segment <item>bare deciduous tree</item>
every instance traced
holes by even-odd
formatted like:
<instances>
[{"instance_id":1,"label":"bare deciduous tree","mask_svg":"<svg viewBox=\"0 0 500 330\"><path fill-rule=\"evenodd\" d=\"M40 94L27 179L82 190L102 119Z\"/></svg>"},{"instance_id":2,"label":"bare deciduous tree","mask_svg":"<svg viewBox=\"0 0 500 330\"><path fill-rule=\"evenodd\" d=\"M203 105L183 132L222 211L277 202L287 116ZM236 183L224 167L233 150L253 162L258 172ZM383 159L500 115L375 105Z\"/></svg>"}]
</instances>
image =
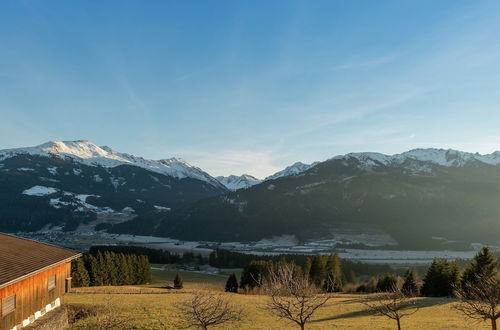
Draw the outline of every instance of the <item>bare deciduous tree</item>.
<instances>
[{"instance_id":1,"label":"bare deciduous tree","mask_svg":"<svg viewBox=\"0 0 500 330\"><path fill-rule=\"evenodd\" d=\"M488 276L481 276L479 275L474 283L470 282L466 282L462 287L455 289L455 295L460 299L460 303L454 307L458 310L463 313L468 317L472 319L481 320L485 321L490 320L491 324L493 330L497 330L497 320L500 316L500 277Z\"/></svg>"},{"instance_id":2,"label":"bare deciduous tree","mask_svg":"<svg viewBox=\"0 0 500 330\"><path fill-rule=\"evenodd\" d=\"M264 307L271 312L277 317L291 321L297 324L301 329L305 329L305 325L310 321L315 312L326 304L330 296L321 293L319 289L311 282L308 276L300 274L294 264L282 264L277 269L273 270L265 280L263 284L263 288L270 298L270 302Z\"/></svg>"},{"instance_id":3,"label":"bare deciduous tree","mask_svg":"<svg viewBox=\"0 0 500 330\"><path fill-rule=\"evenodd\" d=\"M181 317L184 322L178 326L187 328L192 327L197 327L201 329L208 329L208 327L227 323L239 321L241 318L242 311L233 306L229 301L220 294L213 292L196 291L194 294L192 299L181 304L178 308Z\"/></svg>"},{"instance_id":4,"label":"bare deciduous tree","mask_svg":"<svg viewBox=\"0 0 500 330\"><path fill-rule=\"evenodd\" d=\"M393 286L390 292L382 292L375 295L373 300L371 301L364 302L364 304L377 314L383 316L387 317L397 322L397 329L401 330L401 318L414 314L418 311L418 307L412 296L407 295L406 296L398 286Z\"/></svg>"}]
</instances>

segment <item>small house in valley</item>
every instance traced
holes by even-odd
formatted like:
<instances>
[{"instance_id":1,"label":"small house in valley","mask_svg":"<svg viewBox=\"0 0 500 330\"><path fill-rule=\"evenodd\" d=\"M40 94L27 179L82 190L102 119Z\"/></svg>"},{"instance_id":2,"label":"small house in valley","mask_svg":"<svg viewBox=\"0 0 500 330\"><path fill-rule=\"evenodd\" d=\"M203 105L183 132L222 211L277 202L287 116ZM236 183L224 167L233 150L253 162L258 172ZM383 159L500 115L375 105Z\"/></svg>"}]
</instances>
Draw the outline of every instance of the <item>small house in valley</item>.
<instances>
[{"instance_id":1,"label":"small house in valley","mask_svg":"<svg viewBox=\"0 0 500 330\"><path fill-rule=\"evenodd\" d=\"M71 288L71 261L79 257L80 253L47 244L0 233L0 329L19 329L28 325L52 310L60 306L62 295Z\"/></svg>"}]
</instances>

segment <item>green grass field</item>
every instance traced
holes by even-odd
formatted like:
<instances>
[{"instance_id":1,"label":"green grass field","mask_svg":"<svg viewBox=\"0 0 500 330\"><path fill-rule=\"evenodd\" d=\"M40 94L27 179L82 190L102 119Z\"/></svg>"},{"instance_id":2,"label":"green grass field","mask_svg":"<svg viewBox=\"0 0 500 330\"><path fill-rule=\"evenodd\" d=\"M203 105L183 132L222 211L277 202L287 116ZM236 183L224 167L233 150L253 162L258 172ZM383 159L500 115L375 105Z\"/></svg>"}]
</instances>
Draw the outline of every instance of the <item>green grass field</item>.
<instances>
[{"instance_id":1,"label":"green grass field","mask_svg":"<svg viewBox=\"0 0 500 330\"><path fill-rule=\"evenodd\" d=\"M227 275L212 275L189 272L179 272L184 279L184 288L180 290L170 290L162 288L166 280L171 282L177 271L173 269L162 271L154 271L156 283L143 286L103 287L79 288L65 296L64 301L66 305L75 307L88 306L111 306L115 317L124 319L127 323L117 328L130 329L176 329L179 323L176 308L181 302L190 298L194 290L205 290L216 291L226 296L231 302L244 310L244 315L240 322L221 327L217 329L292 329L297 328L294 324L278 319L264 308L269 298L263 295L230 294L222 292ZM335 294L326 307L318 311L307 329L396 329L394 321L372 314L363 303L370 295ZM417 313L402 320L402 329L489 329L489 324L484 322L471 322L453 308L454 300L443 298L420 298L418 301L420 309ZM96 326L92 317L79 320L73 325L72 329L89 329Z\"/></svg>"},{"instance_id":2,"label":"green grass field","mask_svg":"<svg viewBox=\"0 0 500 330\"><path fill-rule=\"evenodd\" d=\"M163 266L165 270L152 269L153 278L155 282L172 282L178 272L185 282L196 283L213 283L217 284L221 283L225 283L229 275L234 272L239 279L241 275L242 269L224 269L220 270L219 274L208 274L201 272L188 271L178 270L174 267ZM158 268L163 267L160 265L153 265L153 267Z\"/></svg>"}]
</instances>

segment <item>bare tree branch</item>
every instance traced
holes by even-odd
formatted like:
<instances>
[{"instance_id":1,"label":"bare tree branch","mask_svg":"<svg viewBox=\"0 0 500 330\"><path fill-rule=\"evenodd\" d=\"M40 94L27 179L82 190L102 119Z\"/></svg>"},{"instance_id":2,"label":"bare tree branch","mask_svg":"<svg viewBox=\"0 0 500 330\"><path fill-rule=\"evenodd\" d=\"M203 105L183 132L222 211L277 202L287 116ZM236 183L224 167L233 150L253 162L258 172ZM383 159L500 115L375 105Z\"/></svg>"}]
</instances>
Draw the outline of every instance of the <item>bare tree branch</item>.
<instances>
[{"instance_id":1,"label":"bare tree branch","mask_svg":"<svg viewBox=\"0 0 500 330\"><path fill-rule=\"evenodd\" d=\"M475 282L467 282L461 287L455 288L455 295L460 299L460 303L454 307L468 317L472 319L485 321L490 320L493 330L497 330L497 320L500 316L500 280L499 276L491 276L477 275Z\"/></svg>"},{"instance_id":2,"label":"bare tree branch","mask_svg":"<svg viewBox=\"0 0 500 330\"><path fill-rule=\"evenodd\" d=\"M265 308L271 312L277 317L291 321L299 325L301 329L305 328L306 323L310 321L313 315L317 310L325 305L330 298L330 296L320 293L319 289L310 281L308 277L300 274L294 264L283 264L271 272L262 285L266 293L270 296L270 301Z\"/></svg>"},{"instance_id":3,"label":"bare tree branch","mask_svg":"<svg viewBox=\"0 0 500 330\"><path fill-rule=\"evenodd\" d=\"M194 294L192 299L181 304L177 307L184 322L180 326L185 328L196 327L203 329L207 329L212 326L239 321L241 318L242 311L232 306L228 300L219 294L212 292L197 291Z\"/></svg>"},{"instance_id":4,"label":"bare tree branch","mask_svg":"<svg viewBox=\"0 0 500 330\"><path fill-rule=\"evenodd\" d=\"M397 323L398 330L401 330L401 319L404 317L409 316L417 312L419 308L412 296L404 294L398 286L393 286L390 292L381 292L376 295L373 301L364 302L365 305L378 315L387 317L396 321Z\"/></svg>"}]
</instances>

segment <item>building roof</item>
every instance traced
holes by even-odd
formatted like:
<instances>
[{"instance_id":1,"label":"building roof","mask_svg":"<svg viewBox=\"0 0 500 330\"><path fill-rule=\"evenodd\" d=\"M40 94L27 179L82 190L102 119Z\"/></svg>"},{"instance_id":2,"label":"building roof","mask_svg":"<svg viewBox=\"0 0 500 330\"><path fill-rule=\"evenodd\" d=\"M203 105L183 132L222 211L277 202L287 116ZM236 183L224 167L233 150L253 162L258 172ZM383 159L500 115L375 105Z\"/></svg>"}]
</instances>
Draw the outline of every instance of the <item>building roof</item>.
<instances>
[{"instance_id":1,"label":"building roof","mask_svg":"<svg viewBox=\"0 0 500 330\"><path fill-rule=\"evenodd\" d=\"M0 233L0 288L6 286L54 266L74 259L82 255L74 251L35 241Z\"/></svg>"}]
</instances>

